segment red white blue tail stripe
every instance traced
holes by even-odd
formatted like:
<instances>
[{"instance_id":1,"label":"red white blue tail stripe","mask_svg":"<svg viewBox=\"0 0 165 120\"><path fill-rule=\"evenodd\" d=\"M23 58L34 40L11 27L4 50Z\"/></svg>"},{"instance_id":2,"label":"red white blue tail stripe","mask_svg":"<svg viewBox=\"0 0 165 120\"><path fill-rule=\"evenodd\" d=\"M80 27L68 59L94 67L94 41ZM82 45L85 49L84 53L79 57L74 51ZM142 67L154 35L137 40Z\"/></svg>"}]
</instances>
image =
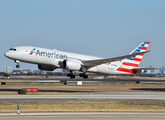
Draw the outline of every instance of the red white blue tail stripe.
<instances>
[{"instance_id":1,"label":"red white blue tail stripe","mask_svg":"<svg viewBox=\"0 0 165 120\"><path fill-rule=\"evenodd\" d=\"M137 55L133 57L127 58L123 60L122 61L122 66L117 69L117 71L119 71L125 73L134 73L138 72L136 71L131 70L134 68L138 68L141 61L144 55L145 54L139 54L141 55ZM147 42L142 42L137 48L133 50L130 54L134 54L139 52L143 52L146 51L150 43L149 41L145 41Z\"/></svg>"}]
</instances>

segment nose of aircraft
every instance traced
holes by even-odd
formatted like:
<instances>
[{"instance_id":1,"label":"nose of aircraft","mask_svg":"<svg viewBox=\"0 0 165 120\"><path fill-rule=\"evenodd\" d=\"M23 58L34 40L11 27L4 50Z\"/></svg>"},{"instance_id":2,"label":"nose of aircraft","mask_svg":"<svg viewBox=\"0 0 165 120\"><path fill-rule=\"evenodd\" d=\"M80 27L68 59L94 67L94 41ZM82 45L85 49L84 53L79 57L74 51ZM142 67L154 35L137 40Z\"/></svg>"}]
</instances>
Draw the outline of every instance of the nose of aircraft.
<instances>
[{"instance_id":1,"label":"nose of aircraft","mask_svg":"<svg viewBox=\"0 0 165 120\"><path fill-rule=\"evenodd\" d=\"M9 51L7 51L4 55L5 57L9 57L10 55L9 56Z\"/></svg>"}]
</instances>

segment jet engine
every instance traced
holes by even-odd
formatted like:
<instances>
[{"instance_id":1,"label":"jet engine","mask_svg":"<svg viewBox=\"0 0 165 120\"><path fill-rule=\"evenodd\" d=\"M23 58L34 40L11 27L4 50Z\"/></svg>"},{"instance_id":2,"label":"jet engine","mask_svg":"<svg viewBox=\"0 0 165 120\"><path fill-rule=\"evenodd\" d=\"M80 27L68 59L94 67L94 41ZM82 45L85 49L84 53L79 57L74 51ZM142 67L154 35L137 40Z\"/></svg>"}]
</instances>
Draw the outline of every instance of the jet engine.
<instances>
[{"instance_id":1,"label":"jet engine","mask_svg":"<svg viewBox=\"0 0 165 120\"><path fill-rule=\"evenodd\" d=\"M68 70L73 71L79 71L81 69L81 65L80 62L73 60L65 60L62 62L62 66L61 67Z\"/></svg>"},{"instance_id":2,"label":"jet engine","mask_svg":"<svg viewBox=\"0 0 165 120\"><path fill-rule=\"evenodd\" d=\"M46 65L38 65L38 68L41 70L52 71L56 68L54 66Z\"/></svg>"}]
</instances>

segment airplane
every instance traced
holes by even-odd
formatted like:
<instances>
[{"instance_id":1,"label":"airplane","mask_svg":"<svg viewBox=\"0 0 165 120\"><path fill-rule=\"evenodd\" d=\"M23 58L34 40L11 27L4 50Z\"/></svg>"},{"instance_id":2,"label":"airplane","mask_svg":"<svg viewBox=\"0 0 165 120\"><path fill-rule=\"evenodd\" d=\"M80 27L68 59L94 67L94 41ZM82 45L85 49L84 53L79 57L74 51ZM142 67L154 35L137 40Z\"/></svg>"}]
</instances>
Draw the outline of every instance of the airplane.
<instances>
[{"instance_id":1,"label":"airplane","mask_svg":"<svg viewBox=\"0 0 165 120\"><path fill-rule=\"evenodd\" d=\"M58 68L60 68L65 69L70 71L71 72L67 74L67 77L74 78L75 78L75 76L72 71L78 71L82 72L78 75L83 78L86 79L88 78L87 72L92 73L97 73L106 75L117 74L135 74L144 72L147 70L155 69L153 68L140 68L139 65L145 53L149 52L151 51L147 51L147 49L150 43L149 41L144 41L146 42L143 42L130 53L130 54L117 57L107 58L106 59L92 56L73 53L61 51L59 51L55 49L49 49L37 47L29 46L22 46L14 47L8 50L4 55L8 58L13 60L17 63L16 67L18 68L20 67L19 63L22 62L34 64L37 64L40 70L53 71Z\"/></svg>"}]
</instances>

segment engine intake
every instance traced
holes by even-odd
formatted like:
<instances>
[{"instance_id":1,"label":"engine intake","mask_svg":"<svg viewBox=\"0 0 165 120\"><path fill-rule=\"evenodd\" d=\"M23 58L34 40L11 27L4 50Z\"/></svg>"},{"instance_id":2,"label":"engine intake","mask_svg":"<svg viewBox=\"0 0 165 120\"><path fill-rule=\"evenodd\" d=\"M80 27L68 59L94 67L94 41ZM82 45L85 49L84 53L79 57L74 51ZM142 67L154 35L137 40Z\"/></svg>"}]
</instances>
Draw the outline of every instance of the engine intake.
<instances>
[{"instance_id":1,"label":"engine intake","mask_svg":"<svg viewBox=\"0 0 165 120\"><path fill-rule=\"evenodd\" d=\"M79 71L81 69L81 65L80 62L72 60L65 60L62 62L62 66L61 67L68 70L73 71Z\"/></svg>"}]
</instances>

